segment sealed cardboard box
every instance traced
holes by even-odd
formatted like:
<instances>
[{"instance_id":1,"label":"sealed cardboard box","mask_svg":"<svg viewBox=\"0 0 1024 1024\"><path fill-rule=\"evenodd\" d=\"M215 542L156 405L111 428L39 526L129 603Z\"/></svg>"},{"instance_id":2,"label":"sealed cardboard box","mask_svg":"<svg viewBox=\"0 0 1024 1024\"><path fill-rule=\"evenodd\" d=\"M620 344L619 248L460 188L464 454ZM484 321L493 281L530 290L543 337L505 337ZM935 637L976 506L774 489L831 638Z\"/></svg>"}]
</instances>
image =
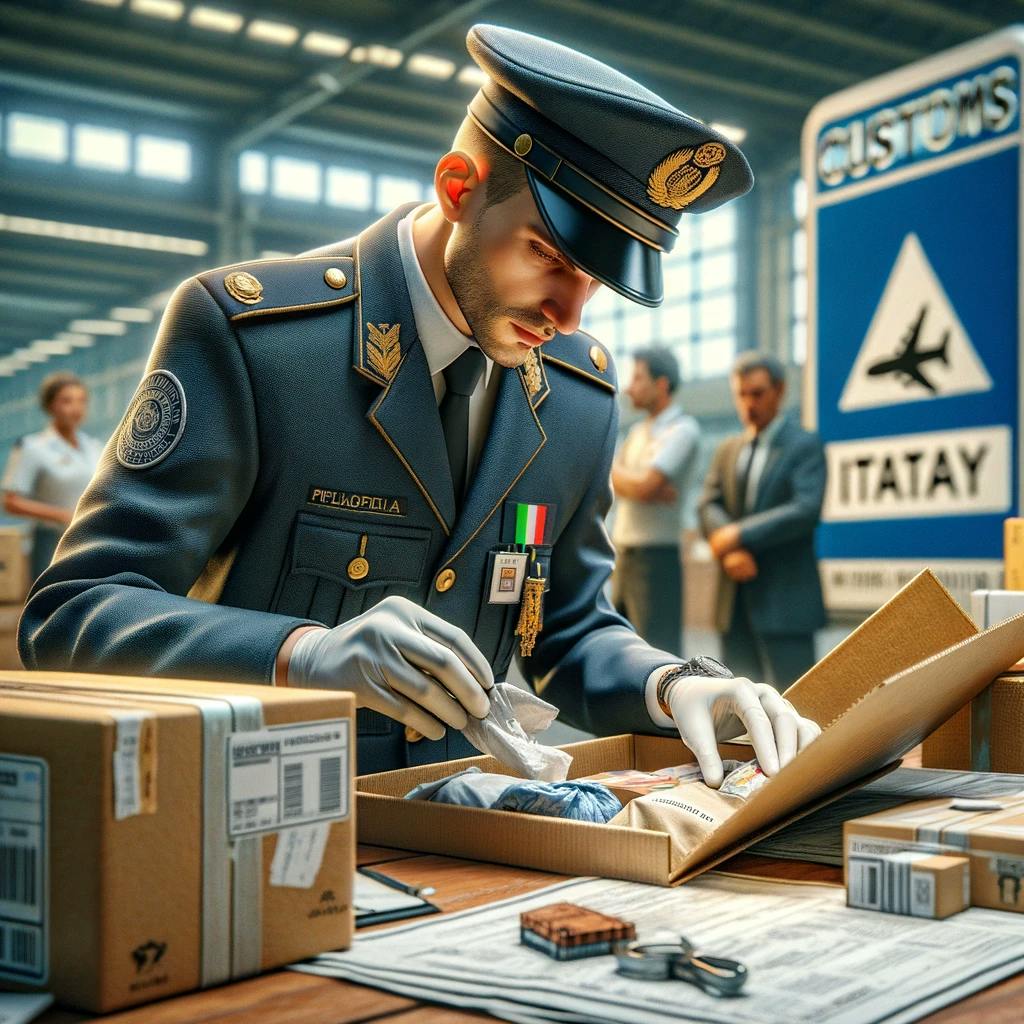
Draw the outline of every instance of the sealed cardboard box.
<instances>
[{"instance_id":1,"label":"sealed cardboard box","mask_svg":"<svg viewBox=\"0 0 1024 1024\"><path fill-rule=\"evenodd\" d=\"M509 772L493 758L481 757L360 777L357 784L360 841L574 874L589 874L664 885L679 884L886 770L974 696L999 672L1024 655L1024 618L1014 619L981 634L932 574L925 572L917 577L786 693L796 707L823 725L822 735L692 848L682 850L667 833L402 799L412 788L475 764L485 771ZM566 746L574 758L568 777L577 778L623 769L650 772L695 760L676 737L625 735ZM722 756L745 760L753 756L749 746L729 744L721 746Z\"/></svg>"},{"instance_id":2,"label":"sealed cardboard box","mask_svg":"<svg viewBox=\"0 0 1024 1024\"><path fill-rule=\"evenodd\" d=\"M1008 590L1024 590L1024 519L1017 517L1008 517L1004 522L1004 567L1005 585Z\"/></svg>"},{"instance_id":3,"label":"sealed cardboard box","mask_svg":"<svg viewBox=\"0 0 1024 1024\"><path fill-rule=\"evenodd\" d=\"M29 582L27 578L27 559L23 548L25 535L22 530L16 527L0 527L0 604L16 604L23 601L27 592Z\"/></svg>"},{"instance_id":4,"label":"sealed cardboard box","mask_svg":"<svg viewBox=\"0 0 1024 1024\"><path fill-rule=\"evenodd\" d=\"M970 879L968 858L911 851L890 853L865 853L848 856L844 863L849 907L887 912L940 920L960 912L970 906Z\"/></svg>"},{"instance_id":5,"label":"sealed cardboard box","mask_svg":"<svg viewBox=\"0 0 1024 1024\"><path fill-rule=\"evenodd\" d=\"M51 991L63 1003L102 1012L257 973L328 949L347 948L352 932L351 890L354 865L352 694L322 691L23 671L0 673L0 986Z\"/></svg>"},{"instance_id":6,"label":"sealed cardboard box","mask_svg":"<svg viewBox=\"0 0 1024 1024\"><path fill-rule=\"evenodd\" d=\"M991 802L943 799L920 801L844 823L844 858L848 872L850 863L857 858L911 851L969 858L970 865L970 906L1024 912L1024 793L1015 797L1000 797Z\"/></svg>"}]
</instances>

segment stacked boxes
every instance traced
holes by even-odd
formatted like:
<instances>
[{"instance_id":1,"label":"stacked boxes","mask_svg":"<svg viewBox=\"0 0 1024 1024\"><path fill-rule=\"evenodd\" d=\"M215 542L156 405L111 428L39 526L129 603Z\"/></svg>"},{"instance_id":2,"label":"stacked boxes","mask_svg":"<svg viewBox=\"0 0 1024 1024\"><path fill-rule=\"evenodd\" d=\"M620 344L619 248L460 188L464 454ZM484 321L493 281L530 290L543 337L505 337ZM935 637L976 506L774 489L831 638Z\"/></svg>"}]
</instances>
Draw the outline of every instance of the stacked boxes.
<instances>
[{"instance_id":1,"label":"stacked boxes","mask_svg":"<svg viewBox=\"0 0 1024 1024\"><path fill-rule=\"evenodd\" d=\"M868 863L892 864L893 858L909 852L925 855L925 859L964 859L968 860L970 877L969 904L977 907L1024 912L1024 794L989 801L940 799L917 802L844 823L844 859L848 888L852 885L861 898L870 884L865 874ZM914 870L919 870L926 860L913 863ZM887 867L890 877L895 877L895 868ZM881 887L875 893L881 900Z\"/></svg>"}]
</instances>

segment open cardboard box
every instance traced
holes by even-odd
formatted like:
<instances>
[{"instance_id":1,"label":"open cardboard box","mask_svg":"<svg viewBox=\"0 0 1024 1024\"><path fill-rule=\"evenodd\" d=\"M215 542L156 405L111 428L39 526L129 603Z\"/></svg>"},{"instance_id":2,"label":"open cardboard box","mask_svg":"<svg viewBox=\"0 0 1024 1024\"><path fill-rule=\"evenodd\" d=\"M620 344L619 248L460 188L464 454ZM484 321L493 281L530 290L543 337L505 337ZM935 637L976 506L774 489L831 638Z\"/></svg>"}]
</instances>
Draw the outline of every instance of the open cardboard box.
<instances>
[{"instance_id":1,"label":"open cardboard box","mask_svg":"<svg viewBox=\"0 0 1024 1024\"><path fill-rule=\"evenodd\" d=\"M595 875L661 885L679 884L886 771L1024 654L1024 614L981 633L931 572L925 570L786 692L800 712L819 721L823 734L691 851L678 850L666 833L464 807L402 800L412 787L476 764L484 771L509 771L492 757L476 757L357 778L358 835L361 842L580 875ZM661 736L624 735L567 745L574 758L568 777L577 778L605 770L631 768L647 771L695 760L677 739ZM722 756L748 759L753 753L746 745L722 744Z\"/></svg>"}]
</instances>

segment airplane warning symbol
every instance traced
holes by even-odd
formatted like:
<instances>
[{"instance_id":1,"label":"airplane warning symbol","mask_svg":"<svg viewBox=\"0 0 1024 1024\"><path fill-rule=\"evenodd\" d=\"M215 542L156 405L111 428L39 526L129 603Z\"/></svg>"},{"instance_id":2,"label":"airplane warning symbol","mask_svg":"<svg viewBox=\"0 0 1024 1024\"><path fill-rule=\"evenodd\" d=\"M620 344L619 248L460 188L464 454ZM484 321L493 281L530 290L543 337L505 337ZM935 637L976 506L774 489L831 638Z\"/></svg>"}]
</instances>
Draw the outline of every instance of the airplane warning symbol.
<instances>
[{"instance_id":1,"label":"airplane warning symbol","mask_svg":"<svg viewBox=\"0 0 1024 1024\"><path fill-rule=\"evenodd\" d=\"M909 233L904 240L839 402L842 412L985 391L993 388L991 379L915 234Z\"/></svg>"}]
</instances>

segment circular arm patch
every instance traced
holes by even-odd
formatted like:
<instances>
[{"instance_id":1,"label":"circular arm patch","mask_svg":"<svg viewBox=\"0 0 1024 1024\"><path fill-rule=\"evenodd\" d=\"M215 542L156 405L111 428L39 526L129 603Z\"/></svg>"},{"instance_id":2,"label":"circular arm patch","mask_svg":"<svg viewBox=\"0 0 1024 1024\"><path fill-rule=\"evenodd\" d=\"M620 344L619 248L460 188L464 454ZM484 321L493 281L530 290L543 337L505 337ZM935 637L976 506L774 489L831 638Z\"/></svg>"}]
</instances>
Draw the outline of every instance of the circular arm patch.
<instances>
[{"instance_id":1,"label":"circular arm patch","mask_svg":"<svg viewBox=\"0 0 1024 1024\"><path fill-rule=\"evenodd\" d=\"M186 420L186 403L183 389L178 379L167 370L154 370L144 377L126 413L119 430L116 452L119 463L128 469L143 469L157 464L168 456L182 437Z\"/></svg>"}]
</instances>

